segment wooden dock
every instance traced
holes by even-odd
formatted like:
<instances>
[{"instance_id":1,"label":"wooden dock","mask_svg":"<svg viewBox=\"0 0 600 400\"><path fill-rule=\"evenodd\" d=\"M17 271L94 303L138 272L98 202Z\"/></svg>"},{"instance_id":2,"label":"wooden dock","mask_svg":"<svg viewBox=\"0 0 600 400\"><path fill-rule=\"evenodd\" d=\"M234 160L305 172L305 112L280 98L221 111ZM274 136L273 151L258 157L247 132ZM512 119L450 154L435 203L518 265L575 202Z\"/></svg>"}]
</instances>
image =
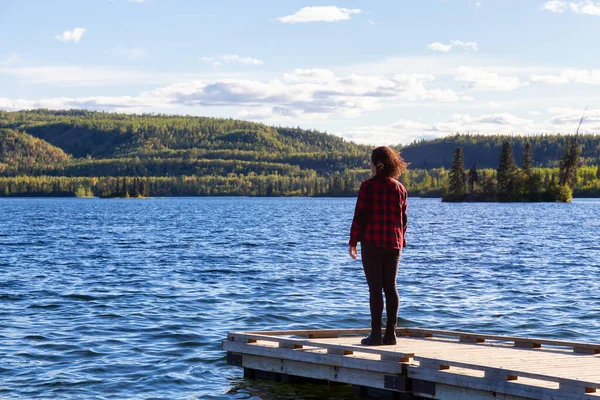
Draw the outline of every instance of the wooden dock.
<instances>
[{"instance_id":1,"label":"wooden dock","mask_svg":"<svg viewBox=\"0 0 600 400\"><path fill-rule=\"evenodd\" d=\"M600 344L584 343L414 328L397 328L398 341L396 346L362 346L359 340L370 332L365 329L286 331L231 332L223 343L229 365L243 367L247 377L265 376L284 381L299 377L351 384L364 393L369 388L392 393L403 393L402 398L418 397L438 399L503 399L507 400L526 399L589 399L600 400Z\"/></svg>"}]
</instances>

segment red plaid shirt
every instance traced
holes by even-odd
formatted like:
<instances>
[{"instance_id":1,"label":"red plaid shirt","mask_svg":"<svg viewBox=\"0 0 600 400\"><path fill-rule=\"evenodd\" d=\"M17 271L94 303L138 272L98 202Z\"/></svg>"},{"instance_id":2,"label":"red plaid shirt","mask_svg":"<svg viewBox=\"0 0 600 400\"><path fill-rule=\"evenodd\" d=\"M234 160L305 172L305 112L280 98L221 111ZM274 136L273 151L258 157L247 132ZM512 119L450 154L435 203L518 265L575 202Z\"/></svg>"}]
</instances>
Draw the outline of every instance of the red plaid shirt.
<instances>
[{"instance_id":1,"label":"red plaid shirt","mask_svg":"<svg viewBox=\"0 0 600 400\"><path fill-rule=\"evenodd\" d=\"M377 247L401 249L406 246L405 236L407 227L407 192L403 185L395 179L374 177L363 182L360 189L356 205L354 217L351 228L349 245L356 248L357 242L368 243Z\"/></svg>"}]
</instances>

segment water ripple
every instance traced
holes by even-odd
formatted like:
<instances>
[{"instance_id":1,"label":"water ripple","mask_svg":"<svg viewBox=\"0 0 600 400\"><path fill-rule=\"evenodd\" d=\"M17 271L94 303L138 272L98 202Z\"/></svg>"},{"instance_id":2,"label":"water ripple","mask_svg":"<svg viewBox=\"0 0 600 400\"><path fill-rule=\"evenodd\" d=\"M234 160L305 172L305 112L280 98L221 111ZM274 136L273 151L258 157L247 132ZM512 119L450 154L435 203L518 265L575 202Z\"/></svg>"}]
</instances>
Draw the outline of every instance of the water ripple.
<instances>
[{"instance_id":1,"label":"water ripple","mask_svg":"<svg viewBox=\"0 0 600 400\"><path fill-rule=\"evenodd\" d=\"M229 330L309 329L369 326L368 295L360 262L354 262L347 256L346 241L355 199L182 198L133 200L103 199L0 199L0 398L103 399L256 399L261 398L318 399L323 388L243 381L240 370L227 367L220 342ZM596 232L600 231L600 204L597 200L577 201L571 204L446 204L433 199L411 199L408 245L403 254L398 282L401 296L400 325L600 342L600 248ZM335 387L327 395L333 399L349 399L347 393Z\"/></svg>"}]
</instances>

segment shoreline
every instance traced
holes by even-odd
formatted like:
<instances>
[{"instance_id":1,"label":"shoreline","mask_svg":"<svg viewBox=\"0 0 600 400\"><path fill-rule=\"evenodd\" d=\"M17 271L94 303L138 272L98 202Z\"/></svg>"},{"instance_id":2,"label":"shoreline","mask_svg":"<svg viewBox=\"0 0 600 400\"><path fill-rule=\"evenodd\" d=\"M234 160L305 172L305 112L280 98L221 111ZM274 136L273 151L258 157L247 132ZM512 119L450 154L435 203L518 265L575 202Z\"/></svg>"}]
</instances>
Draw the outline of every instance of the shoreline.
<instances>
[{"instance_id":1,"label":"shoreline","mask_svg":"<svg viewBox=\"0 0 600 400\"><path fill-rule=\"evenodd\" d=\"M222 194L218 195L212 195L182 196L172 195L156 196L120 197L84 196L86 197L70 196L16 195L12 196L0 196L0 200L5 199L82 199L110 200L114 199L129 200L163 199L170 198L241 198L282 199L286 198L305 199L336 199L334 198L356 199L356 195L350 196L262 196L240 195L233 195ZM505 204L518 203L522 204L547 203L562 203L557 201L509 201L505 202L497 201L460 201L456 202L450 201L442 201L442 197L414 196L409 196L409 198L416 199L434 199L447 204L466 203L496 203ZM600 199L600 196L574 196L573 200Z\"/></svg>"}]
</instances>

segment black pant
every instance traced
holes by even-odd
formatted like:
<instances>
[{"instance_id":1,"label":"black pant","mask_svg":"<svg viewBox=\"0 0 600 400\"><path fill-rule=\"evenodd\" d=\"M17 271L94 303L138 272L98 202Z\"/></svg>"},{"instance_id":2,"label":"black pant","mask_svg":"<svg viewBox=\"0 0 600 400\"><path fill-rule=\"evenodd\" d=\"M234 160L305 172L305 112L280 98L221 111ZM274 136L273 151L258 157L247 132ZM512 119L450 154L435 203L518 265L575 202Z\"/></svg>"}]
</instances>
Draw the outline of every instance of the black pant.
<instances>
[{"instance_id":1,"label":"black pant","mask_svg":"<svg viewBox=\"0 0 600 400\"><path fill-rule=\"evenodd\" d=\"M386 248L382 248L376 247L367 243L361 243L361 255L363 266L369 289L370 299L371 325L373 329L381 328L382 322L383 302L382 289L385 294L387 319L387 325L396 325L399 306L399 297L396 285L398 266L401 252L400 249Z\"/></svg>"}]
</instances>

